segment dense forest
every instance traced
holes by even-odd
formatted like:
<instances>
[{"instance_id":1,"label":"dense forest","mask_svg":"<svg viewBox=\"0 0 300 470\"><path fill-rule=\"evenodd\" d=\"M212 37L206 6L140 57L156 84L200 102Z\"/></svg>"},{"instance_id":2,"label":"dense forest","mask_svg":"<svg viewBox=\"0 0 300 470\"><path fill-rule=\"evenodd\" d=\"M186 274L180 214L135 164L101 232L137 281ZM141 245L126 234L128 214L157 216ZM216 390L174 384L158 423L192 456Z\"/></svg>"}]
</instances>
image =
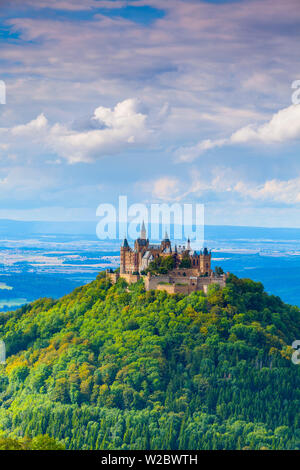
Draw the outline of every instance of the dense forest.
<instances>
[{"instance_id":1,"label":"dense forest","mask_svg":"<svg viewBox=\"0 0 300 470\"><path fill-rule=\"evenodd\" d=\"M285 304L277 297L265 294L262 284L230 275L225 289L212 285L206 295L199 291L188 296L167 294L161 291L145 291L142 281L130 286L121 278L113 287L102 273L94 282L79 288L59 300L43 298L13 312L0 314L0 338L5 341L7 349L7 365L0 365L0 448L132 449L300 449L300 367L291 362L293 340L300 339L300 309Z\"/></svg>"}]
</instances>

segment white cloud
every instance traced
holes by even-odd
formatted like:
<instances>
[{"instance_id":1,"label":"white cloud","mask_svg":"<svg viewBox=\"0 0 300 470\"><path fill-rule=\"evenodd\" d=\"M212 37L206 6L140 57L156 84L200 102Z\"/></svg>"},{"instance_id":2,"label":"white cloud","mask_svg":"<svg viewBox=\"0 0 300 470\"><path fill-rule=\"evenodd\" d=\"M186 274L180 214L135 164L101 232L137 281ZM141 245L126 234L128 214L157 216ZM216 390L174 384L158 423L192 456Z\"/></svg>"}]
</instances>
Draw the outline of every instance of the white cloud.
<instances>
[{"instance_id":1,"label":"white cloud","mask_svg":"<svg viewBox=\"0 0 300 470\"><path fill-rule=\"evenodd\" d=\"M33 198L40 198L41 191L52 191L55 187L56 183L54 175L50 172L46 173L39 169L33 168L34 167L27 168L23 166L14 166L16 167L2 169L0 175L0 193L1 201L9 200L10 204L12 200L23 201L30 200Z\"/></svg>"},{"instance_id":2,"label":"white cloud","mask_svg":"<svg viewBox=\"0 0 300 470\"><path fill-rule=\"evenodd\" d=\"M190 180L186 182L170 178L161 178L151 183L152 192L152 196L160 196L161 199L169 199L168 194L172 198L178 201L183 201L188 198L201 198L211 200L211 195L217 196L223 199L223 203L230 199L237 201L237 197L249 200L256 201L260 201L264 203L277 203L291 205L300 203L300 176L285 180L281 180L276 178L268 179L263 183L259 184L255 182L242 179L232 168L216 167L212 172L210 178L208 174L206 177L196 169L190 172ZM150 191L150 186L143 189Z\"/></svg>"},{"instance_id":3,"label":"white cloud","mask_svg":"<svg viewBox=\"0 0 300 470\"><path fill-rule=\"evenodd\" d=\"M180 190L181 184L177 178L173 177L162 177L155 180L146 182L138 183L138 188L147 193L151 193L151 195L154 199L163 201L176 200L178 196Z\"/></svg>"},{"instance_id":4,"label":"white cloud","mask_svg":"<svg viewBox=\"0 0 300 470\"><path fill-rule=\"evenodd\" d=\"M11 129L11 134L14 136L21 136L19 137L26 136L31 136L42 131L46 130L48 127L48 122L44 114L40 114L37 118L27 123L27 124L15 126Z\"/></svg>"},{"instance_id":5,"label":"white cloud","mask_svg":"<svg viewBox=\"0 0 300 470\"><path fill-rule=\"evenodd\" d=\"M209 150L217 147L221 147L227 143L226 139L214 140L207 139L200 142L194 146L188 147L183 147L177 150L175 153L178 161L183 162L190 162L194 160L203 153Z\"/></svg>"},{"instance_id":6,"label":"white cloud","mask_svg":"<svg viewBox=\"0 0 300 470\"><path fill-rule=\"evenodd\" d=\"M280 143L300 138L300 105L292 105L289 107L281 110L274 114L270 121L260 126L246 126L235 132L230 138L230 142L235 143L260 142L267 144L274 143Z\"/></svg>"},{"instance_id":7,"label":"white cloud","mask_svg":"<svg viewBox=\"0 0 300 470\"><path fill-rule=\"evenodd\" d=\"M228 145L253 143L272 144L279 144L285 142L292 141L300 139L300 105L292 105L279 111L267 122L261 125L256 125L252 124L244 127L236 131L228 138L213 140L203 140L193 146L180 148L175 153L177 160L183 162L189 162L194 160L208 150L218 147L222 147Z\"/></svg>"},{"instance_id":8,"label":"white cloud","mask_svg":"<svg viewBox=\"0 0 300 470\"><path fill-rule=\"evenodd\" d=\"M67 126L57 123L51 126L43 113L37 117L37 118L23 125L0 129L0 137L8 141L3 143L14 148L17 143L22 144L22 150L25 145L39 144L65 158L69 163L84 162L89 162L100 157L117 153L125 150L141 143L145 143L150 133L146 125L146 120L147 116L138 111L138 102L134 99L128 99L117 104L113 109L104 107L98 107L94 112L92 119L99 128L86 131L77 131ZM22 142L17 140L22 138Z\"/></svg>"},{"instance_id":9,"label":"white cloud","mask_svg":"<svg viewBox=\"0 0 300 470\"><path fill-rule=\"evenodd\" d=\"M274 179L266 181L263 185L257 186L250 186L242 182L237 183L233 188L234 191L239 193L244 196L248 196L255 200L267 201L283 203L288 204L295 204L300 203L300 177L292 179L283 181L282 180Z\"/></svg>"}]
</instances>

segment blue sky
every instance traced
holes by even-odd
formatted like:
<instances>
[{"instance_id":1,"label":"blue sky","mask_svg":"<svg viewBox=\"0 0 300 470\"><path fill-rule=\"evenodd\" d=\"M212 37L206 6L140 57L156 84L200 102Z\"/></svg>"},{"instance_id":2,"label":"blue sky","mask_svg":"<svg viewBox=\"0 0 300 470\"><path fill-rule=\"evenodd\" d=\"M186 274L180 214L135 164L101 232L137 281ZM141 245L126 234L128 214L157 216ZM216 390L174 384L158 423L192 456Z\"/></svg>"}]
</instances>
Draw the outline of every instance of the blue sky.
<instances>
[{"instance_id":1,"label":"blue sky","mask_svg":"<svg viewBox=\"0 0 300 470\"><path fill-rule=\"evenodd\" d=\"M6 105L0 105L0 217L28 220L93 220L99 203L117 201L120 194L127 195L130 202L201 202L205 204L207 223L214 224L300 227L300 105L292 103L292 83L300 78L299 54L300 16L298 0L197 1L193 0L13 0L0 3L0 80L5 80L7 91Z\"/></svg>"}]
</instances>

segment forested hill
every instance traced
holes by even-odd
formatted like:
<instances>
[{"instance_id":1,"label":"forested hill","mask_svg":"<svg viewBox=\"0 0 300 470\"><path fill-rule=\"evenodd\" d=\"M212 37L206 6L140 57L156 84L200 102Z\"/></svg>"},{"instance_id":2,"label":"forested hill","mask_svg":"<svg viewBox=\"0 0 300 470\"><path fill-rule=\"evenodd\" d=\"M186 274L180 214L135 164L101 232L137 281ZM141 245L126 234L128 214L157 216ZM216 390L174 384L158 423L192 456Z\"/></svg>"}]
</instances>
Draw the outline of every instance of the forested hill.
<instances>
[{"instance_id":1,"label":"forested hill","mask_svg":"<svg viewBox=\"0 0 300 470\"><path fill-rule=\"evenodd\" d=\"M122 279L113 287L101 274L95 281L58 300L41 299L12 313L0 314L0 338L6 342L8 356L6 366L0 366L0 437L32 439L36 436L48 434L70 449L245 449L300 449L300 367L291 362L293 340L300 339L300 309L283 304L280 299L264 293L262 284L230 276L223 291L212 285L206 297L201 291L185 296L156 291L145 292L142 282L128 287Z\"/></svg>"}]
</instances>

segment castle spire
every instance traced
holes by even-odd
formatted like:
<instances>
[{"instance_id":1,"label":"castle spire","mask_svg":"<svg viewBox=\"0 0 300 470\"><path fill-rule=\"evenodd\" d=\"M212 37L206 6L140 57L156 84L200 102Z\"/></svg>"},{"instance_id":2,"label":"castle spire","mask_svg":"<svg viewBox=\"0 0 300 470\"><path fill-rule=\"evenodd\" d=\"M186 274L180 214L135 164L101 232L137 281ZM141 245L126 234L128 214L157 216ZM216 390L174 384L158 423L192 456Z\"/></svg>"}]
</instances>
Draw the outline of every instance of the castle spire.
<instances>
[{"instance_id":1,"label":"castle spire","mask_svg":"<svg viewBox=\"0 0 300 470\"><path fill-rule=\"evenodd\" d=\"M187 250L190 251L191 251L190 239L188 237L187 246Z\"/></svg>"},{"instance_id":2,"label":"castle spire","mask_svg":"<svg viewBox=\"0 0 300 470\"><path fill-rule=\"evenodd\" d=\"M146 230L144 222L144 220L143 220L141 228L140 237L140 239L146 240Z\"/></svg>"},{"instance_id":3,"label":"castle spire","mask_svg":"<svg viewBox=\"0 0 300 470\"><path fill-rule=\"evenodd\" d=\"M129 247L128 242L126 237L125 237L123 242L123 246L122 244L123 248L128 248Z\"/></svg>"},{"instance_id":4,"label":"castle spire","mask_svg":"<svg viewBox=\"0 0 300 470\"><path fill-rule=\"evenodd\" d=\"M169 240L169 237L166 229L165 234L164 240Z\"/></svg>"}]
</instances>

